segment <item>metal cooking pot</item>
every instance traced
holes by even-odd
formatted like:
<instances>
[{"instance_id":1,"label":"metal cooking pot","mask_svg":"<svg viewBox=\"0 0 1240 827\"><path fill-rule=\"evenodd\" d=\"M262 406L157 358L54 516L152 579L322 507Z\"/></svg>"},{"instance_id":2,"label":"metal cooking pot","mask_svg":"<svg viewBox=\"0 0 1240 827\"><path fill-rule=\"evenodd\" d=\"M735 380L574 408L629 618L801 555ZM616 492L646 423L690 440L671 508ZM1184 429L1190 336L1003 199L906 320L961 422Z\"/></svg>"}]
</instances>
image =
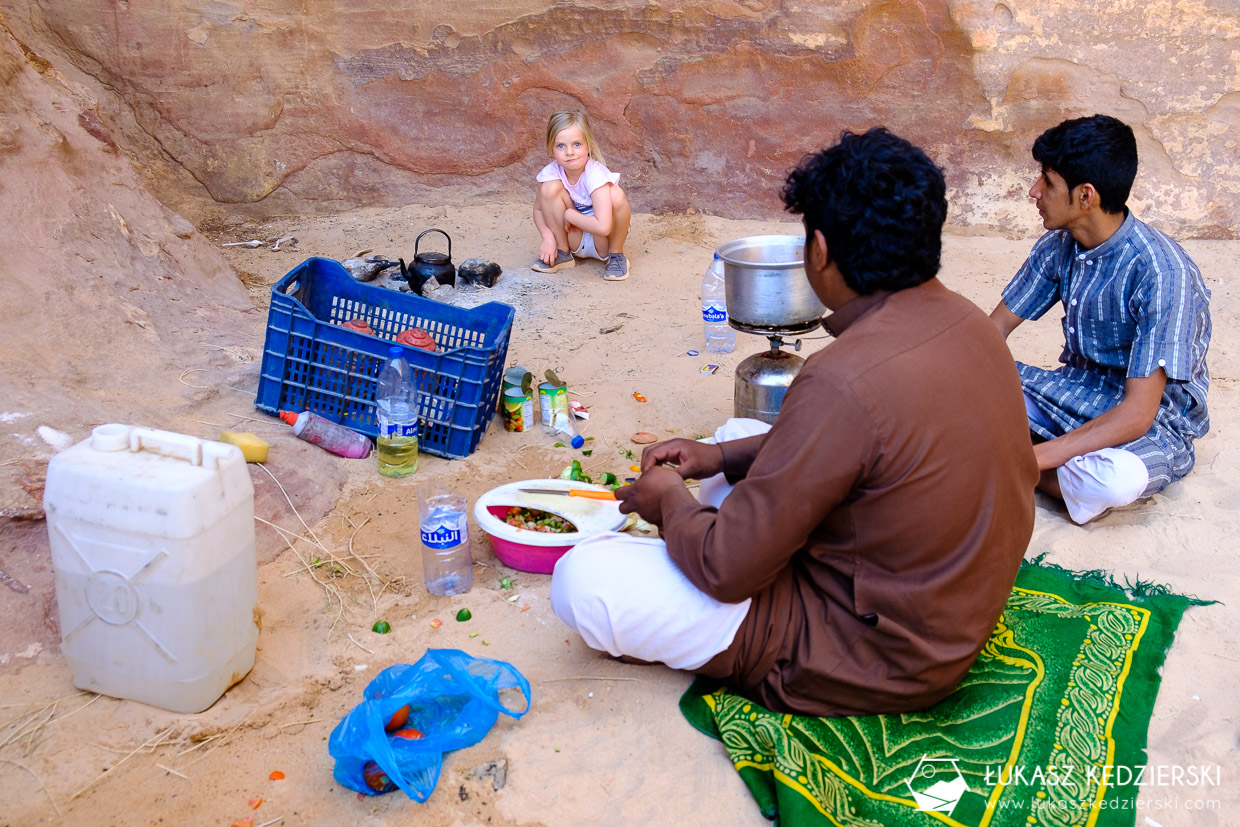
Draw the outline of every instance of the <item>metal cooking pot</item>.
<instances>
[{"instance_id":1,"label":"metal cooking pot","mask_svg":"<svg viewBox=\"0 0 1240 827\"><path fill-rule=\"evenodd\" d=\"M727 310L731 326L746 332L763 334L778 332L793 334L808 332L817 328L826 310L809 285L804 269L804 236L766 235L746 237L726 242L715 250L724 264Z\"/></svg>"}]
</instances>

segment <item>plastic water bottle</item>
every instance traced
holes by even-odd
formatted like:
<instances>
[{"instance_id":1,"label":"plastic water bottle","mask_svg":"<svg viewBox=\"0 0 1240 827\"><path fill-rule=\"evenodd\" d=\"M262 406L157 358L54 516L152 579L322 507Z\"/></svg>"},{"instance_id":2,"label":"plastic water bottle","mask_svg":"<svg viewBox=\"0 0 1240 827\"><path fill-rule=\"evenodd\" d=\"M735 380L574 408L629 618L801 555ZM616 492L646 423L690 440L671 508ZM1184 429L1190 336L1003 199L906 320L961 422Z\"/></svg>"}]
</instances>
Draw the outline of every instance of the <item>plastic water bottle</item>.
<instances>
[{"instance_id":1,"label":"plastic water bottle","mask_svg":"<svg viewBox=\"0 0 1240 827\"><path fill-rule=\"evenodd\" d=\"M418 459L418 422L416 406L414 402L414 384L410 367L400 347L390 347L388 358L379 372L376 396L376 414L378 422L376 449L379 474L390 477L406 477L416 472Z\"/></svg>"},{"instance_id":2,"label":"plastic water bottle","mask_svg":"<svg viewBox=\"0 0 1240 827\"><path fill-rule=\"evenodd\" d=\"M473 583L473 566L468 528L467 504L465 498L449 490L439 482L424 482L418 487L422 563L425 583L429 593L437 595L455 595L467 592Z\"/></svg>"},{"instance_id":3,"label":"plastic water bottle","mask_svg":"<svg viewBox=\"0 0 1240 827\"><path fill-rule=\"evenodd\" d=\"M367 437L310 411L298 413L290 411L282 411L278 413L282 420L293 427L293 435L337 455L348 458L365 458L371 453L371 444Z\"/></svg>"},{"instance_id":4,"label":"plastic water bottle","mask_svg":"<svg viewBox=\"0 0 1240 827\"><path fill-rule=\"evenodd\" d=\"M703 278L701 292L702 309L705 343L708 351L719 353L730 353L735 347L735 330L729 325L726 304L726 292L724 272L724 263L716 253Z\"/></svg>"},{"instance_id":5,"label":"plastic water bottle","mask_svg":"<svg viewBox=\"0 0 1240 827\"><path fill-rule=\"evenodd\" d=\"M578 433L572 412L557 409L551 412L552 420L551 425L544 425L544 431L550 436L559 441L564 441L576 450L584 446L584 438Z\"/></svg>"}]
</instances>

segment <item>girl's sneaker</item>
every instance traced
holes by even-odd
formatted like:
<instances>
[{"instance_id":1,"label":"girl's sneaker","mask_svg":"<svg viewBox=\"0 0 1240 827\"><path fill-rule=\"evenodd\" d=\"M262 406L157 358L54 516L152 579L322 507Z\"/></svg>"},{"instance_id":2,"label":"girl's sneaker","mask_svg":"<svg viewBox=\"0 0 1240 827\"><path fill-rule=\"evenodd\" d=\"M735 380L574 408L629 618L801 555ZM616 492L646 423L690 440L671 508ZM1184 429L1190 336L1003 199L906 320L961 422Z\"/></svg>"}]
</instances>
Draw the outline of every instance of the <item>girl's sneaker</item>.
<instances>
[{"instance_id":1,"label":"girl's sneaker","mask_svg":"<svg viewBox=\"0 0 1240 827\"><path fill-rule=\"evenodd\" d=\"M606 263L603 277L605 281L622 281L628 278L629 274L629 264L626 257L621 253L610 253Z\"/></svg>"},{"instance_id":2,"label":"girl's sneaker","mask_svg":"<svg viewBox=\"0 0 1240 827\"><path fill-rule=\"evenodd\" d=\"M576 265L576 261L570 252L562 250L558 250L556 259L553 265L548 265L540 259L535 262L531 268L535 271L543 273L554 273L560 270L572 267Z\"/></svg>"}]
</instances>

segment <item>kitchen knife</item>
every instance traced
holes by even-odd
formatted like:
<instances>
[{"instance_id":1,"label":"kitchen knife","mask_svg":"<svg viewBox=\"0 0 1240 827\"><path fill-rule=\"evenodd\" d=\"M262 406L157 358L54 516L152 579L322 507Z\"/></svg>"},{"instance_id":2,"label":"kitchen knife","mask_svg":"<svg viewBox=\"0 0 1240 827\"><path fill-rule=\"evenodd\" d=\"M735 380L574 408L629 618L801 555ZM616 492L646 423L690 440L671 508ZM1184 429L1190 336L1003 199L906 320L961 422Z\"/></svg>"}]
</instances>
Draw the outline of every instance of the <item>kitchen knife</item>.
<instances>
[{"instance_id":1,"label":"kitchen knife","mask_svg":"<svg viewBox=\"0 0 1240 827\"><path fill-rule=\"evenodd\" d=\"M579 497L602 500L615 500L615 494L611 491L602 491L587 489L553 489L521 488L520 491L524 493L547 494L560 495L574 497Z\"/></svg>"}]
</instances>

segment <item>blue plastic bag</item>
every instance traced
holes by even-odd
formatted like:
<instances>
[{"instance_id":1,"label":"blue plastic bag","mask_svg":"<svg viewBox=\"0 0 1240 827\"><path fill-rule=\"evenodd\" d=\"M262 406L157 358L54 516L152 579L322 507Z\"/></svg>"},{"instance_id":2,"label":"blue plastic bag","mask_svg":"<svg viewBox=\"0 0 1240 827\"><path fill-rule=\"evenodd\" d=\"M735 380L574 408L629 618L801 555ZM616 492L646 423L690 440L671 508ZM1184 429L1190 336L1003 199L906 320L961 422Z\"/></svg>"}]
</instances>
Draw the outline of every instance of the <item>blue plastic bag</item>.
<instances>
[{"instance_id":1,"label":"blue plastic bag","mask_svg":"<svg viewBox=\"0 0 1240 827\"><path fill-rule=\"evenodd\" d=\"M439 777L443 753L473 745L486 736L502 712L518 720L530 709L530 683L510 663L474 657L456 649L430 649L416 664L395 664L377 675L363 691L364 700L336 726L329 739L329 753L336 759L334 776L339 783L353 790L373 796L399 788L421 803L431 795ZM363 770L370 761L396 786L376 791L368 784ZM525 708L517 712L506 708L499 699L500 690L518 687L525 698ZM407 720L398 727L404 706L408 706ZM392 732L384 731L390 721Z\"/></svg>"}]
</instances>

